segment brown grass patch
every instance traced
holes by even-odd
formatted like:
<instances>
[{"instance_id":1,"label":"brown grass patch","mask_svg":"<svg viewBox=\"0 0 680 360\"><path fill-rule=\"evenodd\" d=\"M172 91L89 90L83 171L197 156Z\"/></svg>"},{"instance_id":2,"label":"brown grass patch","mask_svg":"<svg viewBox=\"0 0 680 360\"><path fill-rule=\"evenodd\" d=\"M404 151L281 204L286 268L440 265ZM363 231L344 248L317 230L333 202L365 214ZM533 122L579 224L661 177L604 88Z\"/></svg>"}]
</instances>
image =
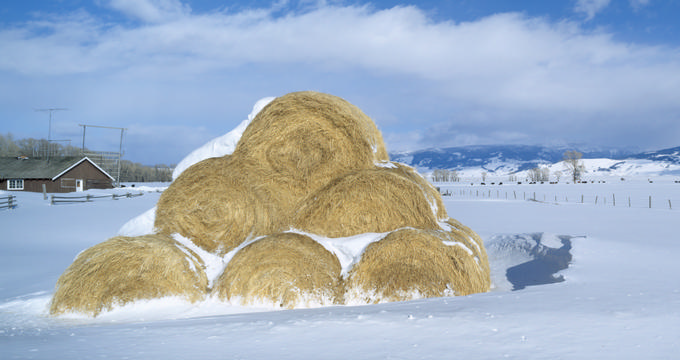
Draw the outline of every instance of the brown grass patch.
<instances>
[{"instance_id":1,"label":"brown grass patch","mask_svg":"<svg viewBox=\"0 0 680 360\"><path fill-rule=\"evenodd\" d=\"M58 280L50 309L52 315L68 312L80 312L96 316L102 311L109 310L115 305L122 305L136 300L158 298L168 296L180 296L192 302L203 299L206 294L208 282L199 258L190 250L171 238L159 235L147 235L138 237L115 237L92 247L79 254L75 261L65 270Z\"/></svg>"},{"instance_id":2,"label":"brown grass patch","mask_svg":"<svg viewBox=\"0 0 680 360\"><path fill-rule=\"evenodd\" d=\"M439 229L439 225L425 194L418 184L394 169L375 168L354 172L334 180L329 184L310 196L302 203L293 220L293 227L304 231L329 237L343 237L370 232L383 233L406 227L411 227L423 229Z\"/></svg>"},{"instance_id":3,"label":"brown grass patch","mask_svg":"<svg viewBox=\"0 0 680 360\"><path fill-rule=\"evenodd\" d=\"M167 235L177 233L192 240L196 245L207 251L222 255L233 249L249 238L265 235L278 231L285 224L289 223L289 211L280 210L286 201L281 197L286 193L273 193L264 183L269 175L257 165L232 156L226 156L221 158L208 158L186 169L162 194L157 204L155 226L158 232Z\"/></svg>"},{"instance_id":4,"label":"brown grass patch","mask_svg":"<svg viewBox=\"0 0 680 360\"><path fill-rule=\"evenodd\" d=\"M259 164L274 174L270 179L278 190L292 193L290 198L301 199L337 177L351 171L373 167L376 161L387 161L388 157L381 134L371 119L355 106L337 96L308 91L290 93L275 99L259 112L245 131L232 156L241 156Z\"/></svg>"},{"instance_id":5,"label":"brown grass patch","mask_svg":"<svg viewBox=\"0 0 680 360\"><path fill-rule=\"evenodd\" d=\"M306 302L316 304L331 304L338 301L338 286L340 279L341 266L336 256L307 236L294 233L280 233L260 239L238 251L231 260L213 288L213 293L222 299L233 300L237 298L244 304L252 304L263 300L270 301L283 307L292 308L298 304Z\"/></svg>"},{"instance_id":6,"label":"brown grass patch","mask_svg":"<svg viewBox=\"0 0 680 360\"><path fill-rule=\"evenodd\" d=\"M455 245L445 245L442 241L450 241L449 236L442 231L433 231L413 229L401 229L388 235L383 239L368 246L363 255L361 260L350 272L346 282L348 291L346 298L371 303L408 300L421 297L436 297L469 294L488 291L490 284L489 273L462 247Z\"/></svg>"}]
</instances>

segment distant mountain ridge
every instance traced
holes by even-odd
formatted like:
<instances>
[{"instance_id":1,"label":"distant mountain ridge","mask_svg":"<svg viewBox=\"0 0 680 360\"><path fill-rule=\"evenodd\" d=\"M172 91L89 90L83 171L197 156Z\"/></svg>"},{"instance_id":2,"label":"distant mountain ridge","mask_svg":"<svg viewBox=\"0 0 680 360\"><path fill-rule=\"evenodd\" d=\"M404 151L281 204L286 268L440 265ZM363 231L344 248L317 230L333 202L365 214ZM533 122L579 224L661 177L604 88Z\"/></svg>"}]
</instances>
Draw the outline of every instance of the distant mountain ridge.
<instances>
[{"instance_id":1,"label":"distant mountain ridge","mask_svg":"<svg viewBox=\"0 0 680 360\"><path fill-rule=\"evenodd\" d=\"M608 149L589 148L584 146L556 146L552 147L536 145L477 145L469 146L419 150L406 152L390 153L390 159L424 170L444 169L455 170L460 170L468 168L480 168L491 173L500 172L506 173L531 169L541 165L553 164L563 160L563 156L566 151L575 150L583 153L583 159L602 159L623 160L630 159L663 162L680 165L680 147L669 148L656 151L640 152L629 150L612 148Z\"/></svg>"}]
</instances>

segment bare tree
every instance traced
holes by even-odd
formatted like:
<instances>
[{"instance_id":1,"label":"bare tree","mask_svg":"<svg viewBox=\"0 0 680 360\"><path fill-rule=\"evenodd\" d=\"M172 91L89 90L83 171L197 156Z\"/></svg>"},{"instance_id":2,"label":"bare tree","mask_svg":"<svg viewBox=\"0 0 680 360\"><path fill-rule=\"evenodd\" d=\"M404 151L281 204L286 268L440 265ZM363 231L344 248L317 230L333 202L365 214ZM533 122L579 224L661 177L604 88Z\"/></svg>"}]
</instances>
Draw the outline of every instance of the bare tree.
<instances>
[{"instance_id":1,"label":"bare tree","mask_svg":"<svg viewBox=\"0 0 680 360\"><path fill-rule=\"evenodd\" d=\"M555 180L558 184L560 179L560 178L562 174L562 172L560 171L556 171L553 173L555 177Z\"/></svg>"},{"instance_id":2,"label":"bare tree","mask_svg":"<svg viewBox=\"0 0 680 360\"><path fill-rule=\"evenodd\" d=\"M432 174L432 178L434 182L446 182L450 181L450 174L448 170L440 169L435 169Z\"/></svg>"},{"instance_id":3,"label":"bare tree","mask_svg":"<svg viewBox=\"0 0 680 360\"><path fill-rule=\"evenodd\" d=\"M549 179L549 175L550 173L549 168L545 167L544 168L536 167L537 168L530 169L528 172L529 180L532 182L544 181L548 181Z\"/></svg>"},{"instance_id":4,"label":"bare tree","mask_svg":"<svg viewBox=\"0 0 680 360\"><path fill-rule=\"evenodd\" d=\"M456 170L452 170L450 173L450 177L451 177L450 181L455 182L461 181L458 173Z\"/></svg>"},{"instance_id":5,"label":"bare tree","mask_svg":"<svg viewBox=\"0 0 680 360\"><path fill-rule=\"evenodd\" d=\"M575 184L579 179L580 181L581 176L585 171L585 167L581 159L582 157L582 153L575 151L566 151L563 156L564 164L565 162L566 171L572 175L572 179Z\"/></svg>"}]
</instances>

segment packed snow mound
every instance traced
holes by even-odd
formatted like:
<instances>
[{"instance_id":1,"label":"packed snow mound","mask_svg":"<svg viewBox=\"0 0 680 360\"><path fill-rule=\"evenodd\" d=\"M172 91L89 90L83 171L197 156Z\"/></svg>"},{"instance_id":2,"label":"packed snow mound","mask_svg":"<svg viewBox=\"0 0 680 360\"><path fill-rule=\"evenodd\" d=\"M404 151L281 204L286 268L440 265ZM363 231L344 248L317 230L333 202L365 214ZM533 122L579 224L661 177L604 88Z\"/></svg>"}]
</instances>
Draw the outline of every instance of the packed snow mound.
<instances>
[{"instance_id":1,"label":"packed snow mound","mask_svg":"<svg viewBox=\"0 0 680 360\"><path fill-rule=\"evenodd\" d=\"M211 140L191 153L178 163L173 172L172 178L174 180L185 170L192 165L208 158L220 157L231 154L234 150L243 133L249 124L262 109L274 99L274 97L266 97L257 101L248 117L239 124L236 128L221 136Z\"/></svg>"},{"instance_id":2,"label":"packed snow mound","mask_svg":"<svg viewBox=\"0 0 680 360\"><path fill-rule=\"evenodd\" d=\"M96 315L117 305L158 296L180 296L194 303L210 298L238 305L268 304L289 308L343 304L373 303L469 294L488 291L490 287L489 264L483 242L476 233L459 222L448 217L439 192L411 167L389 162L382 136L372 120L355 106L337 96L307 91L261 100L255 105L252 115L236 129L195 151L183 161L173 182L162 194L155 208L126 224L119 232L125 237L113 238L82 253L59 279L51 310L52 314L79 312ZM155 275L164 279L157 284L150 281ZM140 249L141 260L129 249ZM138 276L148 270L160 273Z\"/></svg>"}]
</instances>

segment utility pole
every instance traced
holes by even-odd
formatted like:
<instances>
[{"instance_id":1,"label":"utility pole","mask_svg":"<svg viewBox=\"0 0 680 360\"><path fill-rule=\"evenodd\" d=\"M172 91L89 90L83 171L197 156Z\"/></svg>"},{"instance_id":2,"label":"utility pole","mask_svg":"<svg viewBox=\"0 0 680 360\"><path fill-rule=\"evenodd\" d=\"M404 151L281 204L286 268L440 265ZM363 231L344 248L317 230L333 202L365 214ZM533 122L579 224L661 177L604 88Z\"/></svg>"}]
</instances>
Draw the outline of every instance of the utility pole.
<instances>
[{"instance_id":1,"label":"utility pole","mask_svg":"<svg viewBox=\"0 0 680 360\"><path fill-rule=\"evenodd\" d=\"M44 112L48 112L49 114L48 136L47 141L47 159L49 162L50 152L51 132L52 112L57 111L65 111L69 109L65 108L46 108L44 109L35 109L35 111Z\"/></svg>"}]
</instances>

